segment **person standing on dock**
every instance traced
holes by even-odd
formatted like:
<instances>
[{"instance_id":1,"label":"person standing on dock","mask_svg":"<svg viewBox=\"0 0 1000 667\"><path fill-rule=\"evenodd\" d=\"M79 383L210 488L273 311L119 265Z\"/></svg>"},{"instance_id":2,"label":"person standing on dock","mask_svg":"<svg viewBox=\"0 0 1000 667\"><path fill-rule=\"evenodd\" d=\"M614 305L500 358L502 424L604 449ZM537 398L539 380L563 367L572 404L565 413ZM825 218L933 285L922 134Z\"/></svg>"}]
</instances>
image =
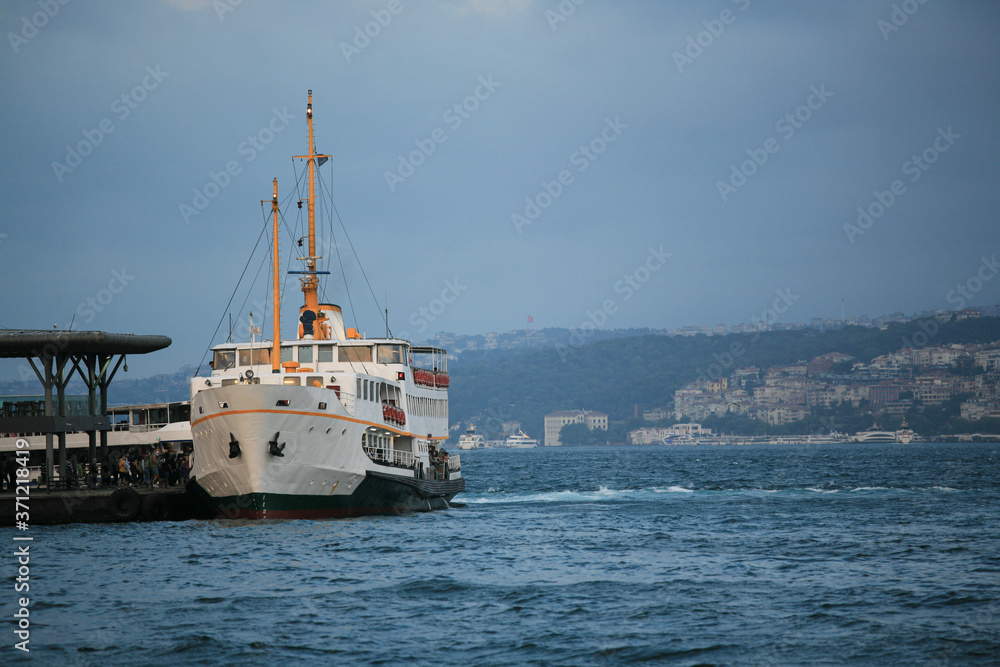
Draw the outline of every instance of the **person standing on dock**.
<instances>
[{"instance_id":1,"label":"person standing on dock","mask_svg":"<svg viewBox=\"0 0 1000 667\"><path fill-rule=\"evenodd\" d=\"M155 448L151 448L148 458L147 464L149 469L150 477L150 488L157 487L159 482L159 462Z\"/></svg>"},{"instance_id":2,"label":"person standing on dock","mask_svg":"<svg viewBox=\"0 0 1000 667\"><path fill-rule=\"evenodd\" d=\"M92 458L89 464L86 476L86 484L90 490L96 489L98 482L98 463L96 458Z\"/></svg>"},{"instance_id":3,"label":"person standing on dock","mask_svg":"<svg viewBox=\"0 0 1000 667\"><path fill-rule=\"evenodd\" d=\"M123 453L118 463L118 487L121 488L123 484L127 484L129 479L129 466L126 454Z\"/></svg>"},{"instance_id":4,"label":"person standing on dock","mask_svg":"<svg viewBox=\"0 0 1000 667\"><path fill-rule=\"evenodd\" d=\"M6 483L6 490L10 490L13 491L14 487L13 480L13 476L11 473L11 467L8 459L6 455L0 455L0 491L4 490L4 483Z\"/></svg>"},{"instance_id":5,"label":"person standing on dock","mask_svg":"<svg viewBox=\"0 0 1000 667\"><path fill-rule=\"evenodd\" d=\"M115 476L115 471L114 471L110 454L105 454L101 463L101 482L103 487L110 487Z\"/></svg>"}]
</instances>

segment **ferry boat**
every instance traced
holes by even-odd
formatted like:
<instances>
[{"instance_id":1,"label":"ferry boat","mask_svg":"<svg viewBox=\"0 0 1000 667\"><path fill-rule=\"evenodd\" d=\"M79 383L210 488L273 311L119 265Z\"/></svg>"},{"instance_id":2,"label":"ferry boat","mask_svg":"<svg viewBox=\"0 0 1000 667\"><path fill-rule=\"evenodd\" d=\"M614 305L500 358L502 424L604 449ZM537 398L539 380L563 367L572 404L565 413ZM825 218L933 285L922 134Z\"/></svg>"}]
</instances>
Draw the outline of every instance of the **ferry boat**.
<instances>
[{"instance_id":1,"label":"ferry boat","mask_svg":"<svg viewBox=\"0 0 1000 667\"><path fill-rule=\"evenodd\" d=\"M511 448L533 448L538 447L539 443L537 439L533 439L529 437L520 430L519 433L510 435L504 442L506 447Z\"/></svg>"},{"instance_id":2,"label":"ferry boat","mask_svg":"<svg viewBox=\"0 0 1000 667\"><path fill-rule=\"evenodd\" d=\"M459 437L458 448L464 450L468 450L486 447L486 442L483 436L476 431L475 427L470 425L470 428L466 430L464 434Z\"/></svg>"},{"instance_id":3,"label":"ferry boat","mask_svg":"<svg viewBox=\"0 0 1000 667\"><path fill-rule=\"evenodd\" d=\"M895 431L887 431L879 430L877 424L873 424L870 428L856 433L851 440L858 443L893 443L897 442L897 435Z\"/></svg>"},{"instance_id":4,"label":"ferry boat","mask_svg":"<svg viewBox=\"0 0 1000 667\"><path fill-rule=\"evenodd\" d=\"M315 226L317 168L331 156L318 154L314 148L312 94L310 89L306 111L309 144L307 154L294 157L307 161L308 195L298 205L308 214L308 253L299 274L303 296L296 339L282 341L280 324L279 225L278 182L274 179L271 206L272 227L273 333L271 340L256 340L252 323L249 343L225 343L212 347L211 377L194 377L191 382L191 430L194 452L192 471L194 492L201 493L219 517L259 519L340 517L442 509L465 488L459 456L450 456L439 446L449 437L447 352L441 348L416 346L400 338L367 338L345 324L341 307L319 301L319 276L330 272L318 270Z\"/></svg>"},{"instance_id":5,"label":"ferry boat","mask_svg":"<svg viewBox=\"0 0 1000 667\"><path fill-rule=\"evenodd\" d=\"M910 444L917 439L917 434L911 429L909 427L904 416L900 425L900 429L895 432L897 442L904 444Z\"/></svg>"}]
</instances>

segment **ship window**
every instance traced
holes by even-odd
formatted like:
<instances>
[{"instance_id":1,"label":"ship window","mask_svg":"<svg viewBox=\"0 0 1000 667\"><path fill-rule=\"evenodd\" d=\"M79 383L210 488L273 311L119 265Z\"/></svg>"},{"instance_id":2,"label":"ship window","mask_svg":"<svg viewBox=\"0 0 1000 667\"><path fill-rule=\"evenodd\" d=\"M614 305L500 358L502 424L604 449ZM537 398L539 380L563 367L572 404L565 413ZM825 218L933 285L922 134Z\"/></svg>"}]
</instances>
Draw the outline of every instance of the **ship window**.
<instances>
[{"instance_id":1,"label":"ship window","mask_svg":"<svg viewBox=\"0 0 1000 667\"><path fill-rule=\"evenodd\" d=\"M333 362L333 345L322 345L318 347L318 351L317 362Z\"/></svg>"},{"instance_id":2,"label":"ship window","mask_svg":"<svg viewBox=\"0 0 1000 667\"><path fill-rule=\"evenodd\" d=\"M403 349L402 345L381 344L377 346L378 350L378 363L385 364L400 364L404 363Z\"/></svg>"},{"instance_id":3,"label":"ship window","mask_svg":"<svg viewBox=\"0 0 1000 667\"><path fill-rule=\"evenodd\" d=\"M283 381L283 385L301 385L301 377L290 376L292 377L285 377Z\"/></svg>"},{"instance_id":4,"label":"ship window","mask_svg":"<svg viewBox=\"0 0 1000 667\"><path fill-rule=\"evenodd\" d=\"M231 350L225 350L221 351L215 351L213 367L214 370L226 370L235 367L235 351Z\"/></svg>"},{"instance_id":5,"label":"ship window","mask_svg":"<svg viewBox=\"0 0 1000 667\"><path fill-rule=\"evenodd\" d=\"M261 364L270 364L270 348L256 348L251 351L250 349L243 349L239 350L239 362L241 366Z\"/></svg>"},{"instance_id":6,"label":"ship window","mask_svg":"<svg viewBox=\"0 0 1000 667\"><path fill-rule=\"evenodd\" d=\"M323 387L323 380L322 376L309 376L307 379L307 386L318 387Z\"/></svg>"},{"instance_id":7,"label":"ship window","mask_svg":"<svg viewBox=\"0 0 1000 667\"><path fill-rule=\"evenodd\" d=\"M368 400L368 389L369 385L367 380L363 380L363 400Z\"/></svg>"},{"instance_id":8,"label":"ship window","mask_svg":"<svg viewBox=\"0 0 1000 667\"><path fill-rule=\"evenodd\" d=\"M298 349L298 353L299 357L298 361L301 363L312 363L313 359L313 346L300 346Z\"/></svg>"},{"instance_id":9,"label":"ship window","mask_svg":"<svg viewBox=\"0 0 1000 667\"><path fill-rule=\"evenodd\" d=\"M319 402L318 405L318 409L321 410L326 410L327 408L327 403L323 402Z\"/></svg>"},{"instance_id":10,"label":"ship window","mask_svg":"<svg viewBox=\"0 0 1000 667\"><path fill-rule=\"evenodd\" d=\"M342 362L368 362L372 361L372 351L370 346L338 346L338 360Z\"/></svg>"},{"instance_id":11,"label":"ship window","mask_svg":"<svg viewBox=\"0 0 1000 667\"><path fill-rule=\"evenodd\" d=\"M282 346L280 353L280 361L283 362L289 361L293 361L293 348L290 346Z\"/></svg>"},{"instance_id":12,"label":"ship window","mask_svg":"<svg viewBox=\"0 0 1000 667\"><path fill-rule=\"evenodd\" d=\"M228 379L223 379L222 382L222 386L229 386L234 385L239 381L235 378L230 378Z\"/></svg>"},{"instance_id":13,"label":"ship window","mask_svg":"<svg viewBox=\"0 0 1000 667\"><path fill-rule=\"evenodd\" d=\"M287 399L280 399L276 401L276 406L285 407L289 406L291 402Z\"/></svg>"}]
</instances>

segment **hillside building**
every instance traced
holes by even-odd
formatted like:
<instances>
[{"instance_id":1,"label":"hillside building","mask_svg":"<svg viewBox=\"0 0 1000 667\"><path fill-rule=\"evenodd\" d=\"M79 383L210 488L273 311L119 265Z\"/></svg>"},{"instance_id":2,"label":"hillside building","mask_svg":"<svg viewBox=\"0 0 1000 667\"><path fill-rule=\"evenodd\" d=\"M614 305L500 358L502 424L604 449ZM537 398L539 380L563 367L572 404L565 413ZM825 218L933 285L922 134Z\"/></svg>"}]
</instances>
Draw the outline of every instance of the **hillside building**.
<instances>
[{"instance_id":1,"label":"hillside building","mask_svg":"<svg viewBox=\"0 0 1000 667\"><path fill-rule=\"evenodd\" d=\"M583 410L561 411L548 414L544 419L544 428L545 432L544 441L544 446L562 446L559 438L561 429L567 424L580 423L585 424L589 430L600 429L607 431L608 427L608 417L607 413Z\"/></svg>"}]
</instances>

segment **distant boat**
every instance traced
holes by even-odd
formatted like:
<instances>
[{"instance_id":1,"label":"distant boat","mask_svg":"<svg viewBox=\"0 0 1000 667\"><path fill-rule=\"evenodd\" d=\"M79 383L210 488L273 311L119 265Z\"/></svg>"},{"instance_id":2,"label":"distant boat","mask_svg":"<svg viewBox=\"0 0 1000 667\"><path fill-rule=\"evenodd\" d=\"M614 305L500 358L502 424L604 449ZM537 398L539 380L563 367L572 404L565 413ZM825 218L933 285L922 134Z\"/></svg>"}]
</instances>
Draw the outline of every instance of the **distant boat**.
<instances>
[{"instance_id":1,"label":"distant boat","mask_svg":"<svg viewBox=\"0 0 1000 667\"><path fill-rule=\"evenodd\" d=\"M897 442L904 444L911 444L918 436L909 428L904 415L899 431L895 431Z\"/></svg>"},{"instance_id":2,"label":"distant boat","mask_svg":"<svg viewBox=\"0 0 1000 667\"><path fill-rule=\"evenodd\" d=\"M476 432L475 426L471 426L459 439L458 444L459 449L467 450L486 447L486 442L483 436Z\"/></svg>"},{"instance_id":3,"label":"distant boat","mask_svg":"<svg viewBox=\"0 0 1000 667\"><path fill-rule=\"evenodd\" d=\"M504 442L504 445L509 448L533 448L538 447L539 443L537 439L532 439L521 431L519 433L510 435Z\"/></svg>"},{"instance_id":4,"label":"distant boat","mask_svg":"<svg viewBox=\"0 0 1000 667\"><path fill-rule=\"evenodd\" d=\"M897 443L897 433L894 431L887 431L879 430L877 423L870 428L856 433L851 439L852 442L865 443Z\"/></svg>"}]
</instances>

